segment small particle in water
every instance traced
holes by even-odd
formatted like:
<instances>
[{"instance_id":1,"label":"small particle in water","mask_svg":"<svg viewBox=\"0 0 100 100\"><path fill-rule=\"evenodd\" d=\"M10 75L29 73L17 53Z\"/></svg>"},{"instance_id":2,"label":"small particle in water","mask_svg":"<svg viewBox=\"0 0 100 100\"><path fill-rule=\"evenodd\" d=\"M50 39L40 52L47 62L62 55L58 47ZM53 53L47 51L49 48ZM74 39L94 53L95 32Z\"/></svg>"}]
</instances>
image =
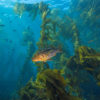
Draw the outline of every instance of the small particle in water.
<instances>
[{"instance_id":1,"label":"small particle in water","mask_svg":"<svg viewBox=\"0 0 100 100\"><path fill-rule=\"evenodd\" d=\"M18 30L14 29L11 31L15 32Z\"/></svg>"},{"instance_id":2,"label":"small particle in water","mask_svg":"<svg viewBox=\"0 0 100 100\"><path fill-rule=\"evenodd\" d=\"M1 28L2 27L6 26L4 24L0 24Z\"/></svg>"}]
</instances>

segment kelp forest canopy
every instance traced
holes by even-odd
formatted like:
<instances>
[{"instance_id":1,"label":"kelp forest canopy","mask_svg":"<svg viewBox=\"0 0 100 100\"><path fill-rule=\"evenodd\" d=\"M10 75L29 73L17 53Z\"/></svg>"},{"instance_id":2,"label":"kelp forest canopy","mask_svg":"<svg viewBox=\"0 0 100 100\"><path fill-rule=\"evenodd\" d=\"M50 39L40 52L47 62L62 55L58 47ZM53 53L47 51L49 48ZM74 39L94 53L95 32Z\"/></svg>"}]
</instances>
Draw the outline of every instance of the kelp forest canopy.
<instances>
[{"instance_id":1,"label":"kelp forest canopy","mask_svg":"<svg viewBox=\"0 0 100 100\"><path fill-rule=\"evenodd\" d=\"M71 0L70 6L67 10L63 10L59 8L53 8L49 6L51 5L43 2L42 2L34 4L25 4L17 3L14 7L14 12L20 16L18 17L22 17L26 11L28 13L33 23L36 19L38 15L41 21L41 24L39 24L41 29L40 33L36 33L41 35L40 36L39 40L36 44L36 45L38 49L35 52L34 41L34 32L32 32L30 28L27 28L23 33L23 45L27 45L28 46L27 55L25 63L23 67L22 74L19 80L19 84L21 88L19 92L19 95L21 100L25 100L25 98L27 98L26 100L99 100L100 96L99 95L95 95L93 91L91 92L90 93L91 90L86 91L86 87L85 85L90 86L91 81L96 81L95 85L100 88L100 5L100 0ZM26 69L28 69L30 65L30 59L31 61L33 55L35 55L42 50L46 49L47 48L59 48L61 51L61 53L57 55L49 62L50 61L44 62L35 62L35 66L37 67L37 76L35 80L33 82L33 78L30 79L28 83L26 81L28 81L29 76L26 75L28 74L24 74ZM21 84L26 82L28 84L25 85ZM86 95L85 96L85 91L88 94ZM25 80L26 78L24 77L27 77L27 80Z\"/></svg>"}]
</instances>

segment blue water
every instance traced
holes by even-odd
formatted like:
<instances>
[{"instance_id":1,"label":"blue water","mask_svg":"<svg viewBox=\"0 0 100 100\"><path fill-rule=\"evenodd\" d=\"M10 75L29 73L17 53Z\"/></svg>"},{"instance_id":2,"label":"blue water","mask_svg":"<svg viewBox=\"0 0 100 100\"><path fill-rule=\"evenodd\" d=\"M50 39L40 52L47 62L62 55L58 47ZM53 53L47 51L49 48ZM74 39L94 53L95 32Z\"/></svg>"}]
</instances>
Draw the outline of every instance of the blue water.
<instances>
[{"instance_id":1,"label":"blue water","mask_svg":"<svg viewBox=\"0 0 100 100\"><path fill-rule=\"evenodd\" d=\"M32 60L27 58L28 54L28 53L32 52L33 53L28 55L32 56L38 49L38 47L37 43L40 39L41 38L41 34L40 33L42 29L41 26L43 19L42 21L41 14L37 12L37 17L33 20L31 15L30 15L28 11L24 11L22 15L21 16L17 14L14 10L16 3L21 4L27 5L31 4L30 5L38 3L38 4L42 1L46 4L48 4L50 10L55 9L54 15L55 12L55 15L52 16L52 14L49 16L53 17L55 21L58 18L59 25L60 24L60 20L66 24L66 22L63 17L65 15L66 17L66 15L73 20L77 27L77 31L80 35L79 34L80 43L82 46L86 46L92 48L97 51L100 52L100 13L99 15L100 10L99 6L100 2L99 0L88 0L91 2L89 3L85 0L38 0L0 0L0 100L11 100L13 99L11 98L16 98L17 93L15 92L20 88L22 88L22 86L18 87L18 82L22 79L19 79L23 77L24 81L22 82L24 86L28 82L32 76L35 81L38 71L36 64L33 63ZM82 100L99 100L100 96L100 86L97 85L97 80L92 75L81 69L82 71L79 75L79 77L83 75L85 79L89 80L89 82L80 84L78 88L83 88L83 92L80 89L82 98L85 98ZM62 46L64 50L66 57L74 56L75 52L74 44L72 41L72 35L67 35L63 35L63 39L62 37L58 37L59 42L62 43ZM28 51L29 47L29 44L25 41L23 41L25 37L24 38L23 32L26 32L26 30L33 33L31 36L25 38L27 39L31 38L32 39L32 43L31 48L33 44L33 46L32 51ZM53 69L53 65L54 66L58 67L55 64L55 60L47 63L49 64L51 69ZM24 67L27 61L27 59L29 60L28 65L28 67ZM71 20L67 23L68 24L70 24L65 26L68 26L71 24ZM72 31L69 26L69 30L67 34L71 33L69 31ZM89 10L93 10L94 12L93 13L89 12ZM17 100L18 99L14 99L12 100ZM83 13L83 17L81 17L82 15ZM89 17L92 16L93 18ZM80 3L83 2L82 4ZM88 13L89 15L86 14ZM86 17L88 16L89 18ZM87 18L86 20L84 19ZM56 41L56 36L55 39ZM59 54L58 57L59 59Z\"/></svg>"}]
</instances>

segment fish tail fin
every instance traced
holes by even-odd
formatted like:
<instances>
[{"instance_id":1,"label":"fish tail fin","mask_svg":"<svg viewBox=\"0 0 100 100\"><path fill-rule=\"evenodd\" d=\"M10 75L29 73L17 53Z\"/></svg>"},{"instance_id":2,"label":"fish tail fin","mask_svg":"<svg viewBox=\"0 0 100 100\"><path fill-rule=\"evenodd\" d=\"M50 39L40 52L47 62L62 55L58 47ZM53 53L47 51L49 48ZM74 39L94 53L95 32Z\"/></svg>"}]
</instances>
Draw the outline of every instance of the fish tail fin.
<instances>
[{"instance_id":1,"label":"fish tail fin","mask_svg":"<svg viewBox=\"0 0 100 100\"><path fill-rule=\"evenodd\" d=\"M61 45L59 45L57 49L58 52L61 53L63 52L63 49Z\"/></svg>"},{"instance_id":2,"label":"fish tail fin","mask_svg":"<svg viewBox=\"0 0 100 100\"><path fill-rule=\"evenodd\" d=\"M58 53L62 53L64 51L60 48L58 48L57 51Z\"/></svg>"}]
</instances>

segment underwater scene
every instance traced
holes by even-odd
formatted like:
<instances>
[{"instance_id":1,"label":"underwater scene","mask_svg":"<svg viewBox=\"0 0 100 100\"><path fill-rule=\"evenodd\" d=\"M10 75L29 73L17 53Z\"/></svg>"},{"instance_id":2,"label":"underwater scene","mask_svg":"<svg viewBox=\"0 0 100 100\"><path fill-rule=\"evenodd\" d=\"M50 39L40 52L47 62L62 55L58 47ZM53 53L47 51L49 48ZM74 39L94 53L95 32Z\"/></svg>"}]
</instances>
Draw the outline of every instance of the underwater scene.
<instances>
[{"instance_id":1,"label":"underwater scene","mask_svg":"<svg viewBox=\"0 0 100 100\"><path fill-rule=\"evenodd\" d=\"M0 100L100 100L100 0L0 0Z\"/></svg>"}]
</instances>

